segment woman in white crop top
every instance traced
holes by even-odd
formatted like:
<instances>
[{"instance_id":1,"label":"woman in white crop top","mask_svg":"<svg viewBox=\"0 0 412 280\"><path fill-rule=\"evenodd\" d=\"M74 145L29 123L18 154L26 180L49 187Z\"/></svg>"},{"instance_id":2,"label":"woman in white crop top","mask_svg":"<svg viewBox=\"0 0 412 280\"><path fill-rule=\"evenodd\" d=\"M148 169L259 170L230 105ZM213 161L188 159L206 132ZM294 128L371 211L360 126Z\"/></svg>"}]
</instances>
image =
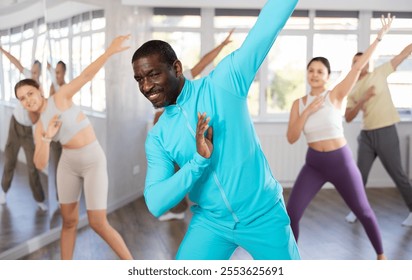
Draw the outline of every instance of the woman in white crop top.
<instances>
[{"instance_id":1,"label":"woman in white crop top","mask_svg":"<svg viewBox=\"0 0 412 280\"><path fill-rule=\"evenodd\" d=\"M105 52L87 67L83 71L80 75L67 84L61 86L57 92L47 100L42 95L41 89L36 81L29 79L22 80L15 85L15 95L28 112L40 114L40 118L36 125L34 137L35 141L34 163L39 170L46 168L49 159L50 145L52 139L61 142L63 149L57 170L57 183L58 195L63 221L61 235L61 259L72 259L73 255L77 229L79 208L79 201L82 191L84 190L88 218L91 228L102 237L121 259L132 259L132 256L120 234L108 223L106 215L107 205L108 182L106 158L102 148L98 142L93 128L85 115L81 112L79 107L73 103L72 98L86 83L90 81L103 66L110 56L127 49L123 44L131 36L127 35L115 38Z\"/></svg>"},{"instance_id":2,"label":"woman in white crop top","mask_svg":"<svg viewBox=\"0 0 412 280\"><path fill-rule=\"evenodd\" d=\"M380 233L375 215L368 202L360 174L343 134L341 108L343 99L347 96L356 82L361 70L368 61L376 47L390 27L392 19L389 14L387 19L382 18L382 27L376 39L369 47L343 80L331 90L327 90L326 85L331 71L329 61L323 57L315 57L307 64L307 80L311 90L308 95L294 101L291 110L287 134L288 141L292 144L298 140L303 130L309 146L306 157L306 162L300 172L291 192L287 205L287 210L291 220L291 226L297 241L299 234L299 221L303 215L304 211L316 194L326 182L332 183L350 208L358 217L364 227L377 255L377 259L385 259Z\"/></svg>"}]
</instances>

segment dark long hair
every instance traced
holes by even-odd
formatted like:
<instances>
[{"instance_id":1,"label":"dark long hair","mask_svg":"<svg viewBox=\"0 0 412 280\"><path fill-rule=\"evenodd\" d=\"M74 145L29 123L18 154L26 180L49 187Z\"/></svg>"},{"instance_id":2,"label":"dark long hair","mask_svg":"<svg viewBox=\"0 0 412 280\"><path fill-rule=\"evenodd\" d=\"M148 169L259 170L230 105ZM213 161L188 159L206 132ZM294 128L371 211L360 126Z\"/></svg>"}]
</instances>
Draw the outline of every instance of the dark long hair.
<instances>
[{"instance_id":1,"label":"dark long hair","mask_svg":"<svg viewBox=\"0 0 412 280\"><path fill-rule=\"evenodd\" d=\"M316 61L320 62L325 65L325 66L327 69L329 75L331 73L331 69L330 64L327 58L323 57L315 57L311 59L307 65L307 69L308 69L312 62Z\"/></svg>"}]
</instances>

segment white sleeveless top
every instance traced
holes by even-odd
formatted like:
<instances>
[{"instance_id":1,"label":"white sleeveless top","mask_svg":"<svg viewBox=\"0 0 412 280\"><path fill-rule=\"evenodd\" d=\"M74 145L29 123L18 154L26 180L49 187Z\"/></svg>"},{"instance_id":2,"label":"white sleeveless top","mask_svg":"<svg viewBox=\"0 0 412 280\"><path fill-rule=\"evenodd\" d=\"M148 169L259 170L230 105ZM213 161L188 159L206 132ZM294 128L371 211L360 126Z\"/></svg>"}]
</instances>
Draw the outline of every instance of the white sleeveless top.
<instances>
[{"instance_id":1,"label":"white sleeveless top","mask_svg":"<svg viewBox=\"0 0 412 280\"><path fill-rule=\"evenodd\" d=\"M311 114L306 121L303 129L307 142L307 143L311 143L324 140L335 139L344 137L343 127L342 120L342 112L333 105L330 99L329 91L324 91L321 95L325 96L324 102L319 110ZM299 114L301 114L305 108L311 104L316 97L309 94L308 93L306 101L306 105L303 104L303 97L299 101Z\"/></svg>"}]
</instances>

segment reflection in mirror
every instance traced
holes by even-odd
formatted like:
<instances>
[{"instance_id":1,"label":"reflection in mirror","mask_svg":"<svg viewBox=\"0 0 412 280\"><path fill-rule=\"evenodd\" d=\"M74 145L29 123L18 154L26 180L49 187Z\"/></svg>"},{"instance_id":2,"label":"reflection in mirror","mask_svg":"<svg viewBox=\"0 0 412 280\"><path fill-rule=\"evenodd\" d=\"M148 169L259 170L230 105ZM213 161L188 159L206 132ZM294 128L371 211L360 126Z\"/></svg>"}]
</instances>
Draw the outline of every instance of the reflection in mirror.
<instances>
[{"instance_id":1,"label":"reflection in mirror","mask_svg":"<svg viewBox=\"0 0 412 280\"><path fill-rule=\"evenodd\" d=\"M66 81L70 81L76 76L105 50L105 32L106 22L102 8L98 6L84 3L69 1L55 1L45 0L46 12L46 20L48 28L48 45L49 51L48 60L54 68L58 61L62 61L67 65ZM92 80L90 86L86 86L81 89L80 94L75 95L74 102L83 108L95 112L105 113L106 105L104 78L104 70L102 70ZM91 91L99 91L98 95L92 96Z\"/></svg>"},{"instance_id":2,"label":"reflection in mirror","mask_svg":"<svg viewBox=\"0 0 412 280\"><path fill-rule=\"evenodd\" d=\"M0 44L3 50L0 55L0 122L5 125L0 126L0 167L2 172L6 164L5 153L10 120L15 109L19 104L14 95L14 86L20 79L31 76L33 61L38 60L41 64L41 73L39 80L46 98L52 95L62 85L76 76L105 50L105 31L106 25L103 11L100 7L83 3L64 1L30 0L12 0L0 2ZM0 191L0 215L1 219L0 240L0 259L9 259L18 258L53 240L47 237L54 234L54 239L58 238L61 222L56 187L55 173L61 147L53 142L48 167L39 174L41 189L46 199L41 198L38 190L31 192L27 171L28 162L22 149L19 151L11 187L6 189L6 193ZM89 117L98 137L105 134L102 118L106 109L105 82L105 72L103 68L86 87L82 88L80 94L76 94L74 102L97 118ZM85 216L84 201L82 197L80 210L81 216ZM93 90L100 93L92 96ZM38 206L37 202L45 202ZM80 226L85 223L81 219Z\"/></svg>"},{"instance_id":3,"label":"reflection in mirror","mask_svg":"<svg viewBox=\"0 0 412 280\"><path fill-rule=\"evenodd\" d=\"M46 76L44 63L46 40L46 26L44 12L44 2L40 0L18 0L13 1L2 1L0 5L0 105L0 123L0 174L2 180L0 192L0 211L1 215L0 242L0 259L6 258L15 247L24 247L27 242L35 237L48 231L52 226L50 222L50 213L48 207L48 197L47 177L45 173L37 171L33 163L34 144L32 134L32 120L27 112L20 105L14 95L14 85L20 80L26 78L34 78L44 85Z\"/></svg>"},{"instance_id":4,"label":"reflection in mirror","mask_svg":"<svg viewBox=\"0 0 412 280\"><path fill-rule=\"evenodd\" d=\"M97 54L101 54L105 49L105 23L104 12L98 7L79 3L75 4L71 3L68 10L66 1L45 1L46 10L47 38L47 62L50 68L47 84L44 88L46 98L50 98L64 84L70 82L73 78L78 76L91 62L97 58ZM75 104L80 106L84 110L101 114L105 112L105 97L104 70L100 70L90 83L90 86L85 86L81 88L80 92L74 95L73 100ZM51 208L55 209L55 220L60 228L61 220L61 216L56 214L59 210L57 197L57 187L56 174L57 166L62 150L61 144L53 141L51 144L49 166L48 165L50 202ZM83 194L80 200L80 216L85 217L86 209ZM92 95L92 91L98 91L99 95ZM92 117L88 116L92 123L94 122Z\"/></svg>"}]
</instances>

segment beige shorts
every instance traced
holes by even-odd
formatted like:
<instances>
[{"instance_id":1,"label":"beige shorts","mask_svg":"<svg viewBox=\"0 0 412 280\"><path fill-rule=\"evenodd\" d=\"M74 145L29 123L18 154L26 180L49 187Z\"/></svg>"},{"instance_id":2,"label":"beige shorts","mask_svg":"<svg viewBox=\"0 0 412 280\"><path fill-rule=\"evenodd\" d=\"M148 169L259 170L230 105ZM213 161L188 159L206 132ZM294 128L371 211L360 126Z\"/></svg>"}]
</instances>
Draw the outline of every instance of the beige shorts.
<instances>
[{"instance_id":1,"label":"beige shorts","mask_svg":"<svg viewBox=\"0 0 412 280\"><path fill-rule=\"evenodd\" d=\"M87 210L102 210L107 208L108 182L107 166L106 157L103 150L97 140L79 149L63 149L57 170L57 190L60 204L65 204L79 202L83 187Z\"/></svg>"}]
</instances>

